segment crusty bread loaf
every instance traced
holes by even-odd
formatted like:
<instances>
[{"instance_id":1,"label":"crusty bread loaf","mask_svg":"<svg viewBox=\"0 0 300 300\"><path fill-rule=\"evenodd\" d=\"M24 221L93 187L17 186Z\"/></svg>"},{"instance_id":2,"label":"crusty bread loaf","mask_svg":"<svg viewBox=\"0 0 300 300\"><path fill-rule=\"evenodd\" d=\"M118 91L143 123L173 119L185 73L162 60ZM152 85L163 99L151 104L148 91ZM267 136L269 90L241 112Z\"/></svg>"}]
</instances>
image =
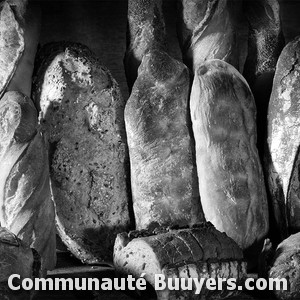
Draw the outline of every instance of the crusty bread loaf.
<instances>
[{"instance_id":1,"label":"crusty bread loaf","mask_svg":"<svg viewBox=\"0 0 300 300\"><path fill-rule=\"evenodd\" d=\"M274 74L277 61L284 44L284 40L282 32L280 16L280 8L278 0L245 0L243 4L243 10L249 24L249 47L247 59L245 64L244 75L251 87L254 85L259 76L266 76L269 72Z\"/></svg>"},{"instance_id":2,"label":"crusty bread loaf","mask_svg":"<svg viewBox=\"0 0 300 300\"><path fill-rule=\"evenodd\" d=\"M38 6L31 3L27 7L26 12L23 12L23 20L19 22L23 30L24 36L24 44L25 44L23 53L21 57L17 63L15 71L12 78L7 87L6 91L18 91L29 97L31 96L32 76L34 65L35 56L39 39L40 27L40 10ZM24 8L21 7L20 9L22 12ZM18 4L23 3L20 0Z\"/></svg>"},{"instance_id":3,"label":"crusty bread loaf","mask_svg":"<svg viewBox=\"0 0 300 300\"><path fill-rule=\"evenodd\" d=\"M0 99L4 93L6 88L13 76L16 70L19 61L23 53L24 49L24 32L16 18L12 9L7 1L3 1L0 5L1 12L0 13Z\"/></svg>"},{"instance_id":4,"label":"crusty bread loaf","mask_svg":"<svg viewBox=\"0 0 300 300\"><path fill-rule=\"evenodd\" d=\"M37 112L31 100L27 97L17 92L6 92L0 102L0 167L1 171L0 176L0 222L2 227L5 227L20 238L24 244L36 249L41 256L43 270L54 269L56 261L55 220L54 206L50 196L48 158L44 141L40 133L37 129Z\"/></svg>"},{"instance_id":5,"label":"crusty bread loaf","mask_svg":"<svg viewBox=\"0 0 300 300\"><path fill-rule=\"evenodd\" d=\"M106 259L112 259L112 250L115 237L118 232L127 230L130 222L129 217L127 179L129 168L124 122L124 102L120 94L119 87L107 69L103 67L92 52L83 45L71 43L53 43L43 47L39 53L37 62L38 66L34 82L33 97L43 116L41 123L47 140L50 144L50 170L52 195L56 205L58 231L63 241L75 256L87 263L96 263Z\"/></svg>"},{"instance_id":6,"label":"crusty bread loaf","mask_svg":"<svg viewBox=\"0 0 300 300\"><path fill-rule=\"evenodd\" d=\"M287 45L282 52L277 65L268 111L268 149L267 158L268 180L272 203L272 209L276 220L273 229L282 240L288 236L288 228L293 231L299 231L300 227L300 223L299 170L299 163L300 113L299 107L300 103L299 91L300 85L299 76L300 42L300 38L298 37Z\"/></svg>"},{"instance_id":7,"label":"crusty bread loaf","mask_svg":"<svg viewBox=\"0 0 300 300\"><path fill-rule=\"evenodd\" d=\"M267 115L268 107L277 60L284 45L284 40L282 32L280 16L280 7L277 0L246 0L243 2L244 14L248 21L249 27L248 54L243 74L250 86L254 96L257 109L257 129L258 139L257 144L261 160L263 159L266 144L267 134Z\"/></svg>"},{"instance_id":8,"label":"crusty bread loaf","mask_svg":"<svg viewBox=\"0 0 300 300\"><path fill-rule=\"evenodd\" d=\"M199 66L195 75L190 98L191 115L196 146L196 156L200 195L204 214L207 220L212 222L218 230L226 232L242 249L246 249L265 237L269 230L268 217L268 207L262 170L257 151L256 144L255 103L249 87L245 80L235 68L222 60L210 60Z\"/></svg>"},{"instance_id":9,"label":"crusty bread loaf","mask_svg":"<svg viewBox=\"0 0 300 300\"><path fill-rule=\"evenodd\" d=\"M166 32L162 9L162 0L128 0L128 17L127 40L127 48L124 59L125 72L129 89L131 89L137 77L138 68L142 61L143 56L150 50L166 50Z\"/></svg>"},{"instance_id":10,"label":"crusty bread loaf","mask_svg":"<svg viewBox=\"0 0 300 300\"><path fill-rule=\"evenodd\" d=\"M9 277L13 274L18 274L21 280L27 278L32 278L40 276L40 264L39 255L33 250L27 247L13 234L6 229L7 228L0 227L0 299L7 300L28 300L32 298L33 291L24 291L26 290L12 291L9 287L7 281ZM15 285L20 284L20 281L14 281L13 282Z\"/></svg>"},{"instance_id":11,"label":"crusty bread loaf","mask_svg":"<svg viewBox=\"0 0 300 300\"><path fill-rule=\"evenodd\" d=\"M275 289L273 291L275 294L277 299L287 300L298 299L300 298L300 291L299 287L300 283L300 233L298 233L290 236L277 246L274 261L269 272L269 278L276 279L287 279L287 289L283 289L283 284L279 290Z\"/></svg>"},{"instance_id":12,"label":"crusty bread loaf","mask_svg":"<svg viewBox=\"0 0 300 300\"><path fill-rule=\"evenodd\" d=\"M239 281L246 276L246 264L243 260L243 253L236 243L225 234L216 230L212 224L208 223L204 223L191 228L181 229L170 229L162 230L157 233L151 233L143 231L139 232L122 233L117 236L114 248L114 264L117 272L124 274L131 274L136 278L140 277L142 273L146 273L144 277L150 285L155 286L155 274L162 274L169 278L216 278L220 277L225 278L235 278ZM177 296L175 291L164 290L156 292L159 300L166 299L198 299L203 296L209 297L209 292L203 287L200 296L195 294L195 290L189 291L179 291L180 296ZM220 295L220 299L230 295L231 291L219 291Z\"/></svg>"},{"instance_id":13,"label":"crusty bread loaf","mask_svg":"<svg viewBox=\"0 0 300 300\"><path fill-rule=\"evenodd\" d=\"M193 146L189 128L190 124L188 112L189 84L189 73L187 68L164 52L155 50L145 55L139 70L139 74L125 108L125 122L129 149L131 170L131 182L134 211L137 229L152 228L158 226L178 225L182 226L203 221L203 217L197 185L196 167L194 160Z\"/></svg>"},{"instance_id":14,"label":"crusty bread loaf","mask_svg":"<svg viewBox=\"0 0 300 300\"><path fill-rule=\"evenodd\" d=\"M241 60L240 53L245 51L246 42L242 37L241 33L244 25L240 19L240 15L242 11L242 2L231 0L180 0L179 5L178 32L179 40L182 50L184 63L192 70L195 70L199 64L208 59L221 59L226 61L240 70L243 68L243 60Z\"/></svg>"}]
</instances>

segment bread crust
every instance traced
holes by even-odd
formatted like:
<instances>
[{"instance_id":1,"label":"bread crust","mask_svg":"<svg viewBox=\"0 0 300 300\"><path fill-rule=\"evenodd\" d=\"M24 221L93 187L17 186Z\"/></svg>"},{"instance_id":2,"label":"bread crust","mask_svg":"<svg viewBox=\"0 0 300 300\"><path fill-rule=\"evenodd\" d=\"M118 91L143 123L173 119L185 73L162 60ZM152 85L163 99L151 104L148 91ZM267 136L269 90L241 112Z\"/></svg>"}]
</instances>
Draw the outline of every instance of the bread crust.
<instances>
[{"instance_id":1,"label":"bread crust","mask_svg":"<svg viewBox=\"0 0 300 300\"><path fill-rule=\"evenodd\" d=\"M235 242L223 233L216 230L212 224L208 223L202 223L191 228L177 229L169 229L156 233L147 232L148 234L142 233L141 236L133 237L129 234L124 233L117 236L114 248L114 264L117 272L124 275L132 274L136 278L140 277L142 273L146 273L144 277L150 285L155 286L155 274L162 274L169 278L216 278L220 277L225 278L236 278L239 283L246 276L246 264L243 260L243 255L242 251ZM163 291L156 291L158 299L199 299L199 295L195 295L195 290L189 291L171 291L167 288ZM221 291L219 297L228 297L231 293L228 291ZM203 288L201 295L210 296L208 291Z\"/></svg>"},{"instance_id":2,"label":"bread crust","mask_svg":"<svg viewBox=\"0 0 300 300\"><path fill-rule=\"evenodd\" d=\"M119 87L107 69L103 67L93 53L85 46L73 43L52 43L43 47L38 55L37 63L39 67L35 76L33 92L35 102L40 109L43 116L42 125L46 138L50 145L50 171L52 195L56 205L56 211L57 229L63 241L74 255L86 263L95 263L112 259L112 249L116 233L129 229L130 221L128 204L129 200L129 193L127 181L129 171L128 156L124 124L124 102L120 94Z\"/></svg>"},{"instance_id":3,"label":"bread crust","mask_svg":"<svg viewBox=\"0 0 300 300\"><path fill-rule=\"evenodd\" d=\"M8 3L5 0L0 6L1 11L0 14L0 99L5 92L7 86L11 80L15 72L22 55L24 51L25 44L24 43L24 32L16 18L12 9Z\"/></svg>"},{"instance_id":4,"label":"bread crust","mask_svg":"<svg viewBox=\"0 0 300 300\"><path fill-rule=\"evenodd\" d=\"M143 229L164 226L178 225L182 226L204 221L197 186L197 179L192 140L190 133L190 121L188 113L189 81L189 73L187 68L164 52L158 51L152 51L145 55L139 70L139 74L125 108L125 120L131 167L131 182L134 212L137 229Z\"/></svg>"},{"instance_id":5,"label":"bread crust","mask_svg":"<svg viewBox=\"0 0 300 300\"><path fill-rule=\"evenodd\" d=\"M46 146L40 132L37 129L37 112L31 100L27 97L17 92L6 92L0 103L0 113L1 117L0 130L0 166L2 171L0 177L0 218L1 226L5 227L20 238L24 244L37 250L41 256L42 260L42 267L44 271L54 268L56 263L56 247L54 217L55 217L54 208L50 195L48 162Z\"/></svg>"},{"instance_id":6,"label":"bread crust","mask_svg":"<svg viewBox=\"0 0 300 300\"><path fill-rule=\"evenodd\" d=\"M264 180L256 146L255 103L249 87L245 80L235 68L222 60L210 60L199 66L195 75L190 98L191 115L196 146L196 156L201 202L206 219L214 224L218 230L226 232L241 248L245 249L264 238L269 229L268 208Z\"/></svg>"},{"instance_id":7,"label":"bread crust","mask_svg":"<svg viewBox=\"0 0 300 300\"><path fill-rule=\"evenodd\" d=\"M247 50L243 36L245 29L245 24L240 16L242 12L242 4L237 1L227 0L180 0L178 12L179 16L177 29L180 43L183 55L183 62L194 72L199 64L209 59L221 59L231 64L240 70L243 70L244 58L241 58L241 54Z\"/></svg>"},{"instance_id":8,"label":"bread crust","mask_svg":"<svg viewBox=\"0 0 300 300\"><path fill-rule=\"evenodd\" d=\"M137 1L133 0L128 0L128 16L127 39L127 48L124 59L125 72L129 89L131 90L134 83L137 77L138 68L142 61L144 55L151 50L166 50L166 31L162 8L162 0L141 0Z\"/></svg>"},{"instance_id":9,"label":"bread crust","mask_svg":"<svg viewBox=\"0 0 300 300\"><path fill-rule=\"evenodd\" d=\"M299 105L300 101L299 94L299 79L300 39L296 38L285 47L280 56L278 61L274 79L273 87L268 110L268 147L266 157L266 163L268 174L268 180L272 203L272 211L275 217L275 221L274 228L280 236L281 240L287 237L289 231L294 232L298 231L300 227L299 216L300 209L299 192L299 139L300 135L299 126Z\"/></svg>"}]
</instances>

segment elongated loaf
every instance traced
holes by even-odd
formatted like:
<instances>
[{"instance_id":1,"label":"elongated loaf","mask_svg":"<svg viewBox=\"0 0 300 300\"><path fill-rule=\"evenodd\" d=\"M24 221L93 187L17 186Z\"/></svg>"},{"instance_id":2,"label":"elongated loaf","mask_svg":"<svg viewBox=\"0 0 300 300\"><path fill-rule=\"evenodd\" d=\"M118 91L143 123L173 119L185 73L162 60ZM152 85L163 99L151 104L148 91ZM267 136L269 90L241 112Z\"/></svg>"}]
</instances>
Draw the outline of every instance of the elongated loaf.
<instances>
[{"instance_id":1,"label":"elongated loaf","mask_svg":"<svg viewBox=\"0 0 300 300\"><path fill-rule=\"evenodd\" d=\"M125 72L129 89L131 89L137 77L138 68L142 61L143 56L150 50L166 50L166 32L162 9L162 0L141 0L137 1L133 0L128 0L128 17L127 40L127 48L124 59Z\"/></svg>"},{"instance_id":2,"label":"elongated loaf","mask_svg":"<svg viewBox=\"0 0 300 300\"><path fill-rule=\"evenodd\" d=\"M31 100L27 97L17 92L6 92L0 102L0 114L1 118L0 127L0 213L0 222L2 227L5 227L20 238L24 244L36 249L41 256L43 270L54 268L56 262L55 219L54 206L50 196L48 158L44 141L40 133L37 129L37 112Z\"/></svg>"},{"instance_id":3,"label":"elongated loaf","mask_svg":"<svg viewBox=\"0 0 300 300\"><path fill-rule=\"evenodd\" d=\"M278 0L245 0L243 4L243 10L249 24L249 38L248 45L249 49L244 71L243 73L251 87L255 85L255 81L261 76L274 75L277 61L284 44L284 39L282 31L280 16L280 8Z\"/></svg>"},{"instance_id":4,"label":"elongated loaf","mask_svg":"<svg viewBox=\"0 0 300 300\"><path fill-rule=\"evenodd\" d=\"M40 260L39 256L36 251L27 247L13 234L6 229L7 228L0 227L0 298L6 300L28 300L32 298L32 291L18 290L20 291L13 291L9 288L8 283L8 279L11 275L15 274L19 275L21 280L27 278L33 279L40 276ZM15 281L14 279L13 284L16 285L20 284L20 281Z\"/></svg>"},{"instance_id":5,"label":"elongated loaf","mask_svg":"<svg viewBox=\"0 0 300 300\"><path fill-rule=\"evenodd\" d=\"M155 287L155 274L162 274L169 278L194 278L198 279L203 278L235 278L238 282L244 278L246 274L246 264L243 260L243 255L242 251L233 240L224 233L217 231L211 223L204 223L191 228L181 229L162 229L158 232L154 233L143 231L137 232L123 233L118 235L114 247L114 264L117 272L124 274L131 274L136 278L140 277L142 273L146 273L144 277L151 286ZM163 291L156 291L158 300L167 299L198 299L202 296L210 297L209 293L204 286L200 295L195 295L195 289L188 291L181 290L177 293L167 289ZM231 291L219 291L219 300L229 296Z\"/></svg>"},{"instance_id":6,"label":"elongated loaf","mask_svg":"<svg viewBox=\"0 0 300 300\"><path fill-rule=\"evenodd\" d=\"M124 102L120 94L119 87L107 69L103 67L92 52L84 45L69 43L53 43L43 47L39 53L38 64L38 69L35 76L33 93L35 102L42 112L43 118L41 122L47 140L50 144L50 167L52 195L56 205L58 231L63 241L75 256L87 263L96 263L105 259L112 259L112 250L115 237L118 232L127 230L130 222L129 217L127 179L129 167L124 124Z\"/></svg>"},{"instance_id":7,"label":"elongated loaf","mask_svg":"<svg viewBox=\"0 0 300 300\"><path fill-rule=\"evenodd\" d=\"M208 59L221 59L226 61L242 71L243 62L240 58L240 53L245 51L246 41L242 39L239 32L245 26L239 20L242 9L242 2L231 0L179 0L178 34L183 56L183 61L191 70L195 70L199 64Z\"/></svg>"},{"instance_id":8,"label":"elongated loaf","mask_svg":"<svg viewBox=\"0 0 300 300\"><path fill-rule=\"evenodd\" d=\"M7 1L3 1L0 5L1 12L0 13L0 97L2 97L5 91L7 86L12 78L15 72L22 55L25 47L24 40L24 32L16 18L12 9Z\"/></svg>"},{"instance_id":9,"label":"elongated loaf","mask_svg":"<svg viewBox=\"0 0 300 300\"><path fill-rule=\"evenodd\" d=\"M300 112L299 108L300 102L299 90L300 86L299 80L300 38L296 38L285 47L280 56L277 66L268 111L268 148L267 159L268 179L272 202L272 208L276 221L274 225L274 230L281 239L288 237L288 228L293 232L300 230L300 222L299 218L300 214L299 179L299 164L300 160L299 155L300 121Z\"/></svg>"},{"instance_id":10,"label":"elongated loaf","mask_svg":"<svg viewBox=\"0 0 300 300\"><path fill-rule=\"evenodd\" d=\"M196 155L201 201L206 219L214 224L218 230L226 232L242 249L246 249L258 241L264 238L269 229L268 216L268 207L261 165L259 159L256 144L255 104L252 94L246 81L234 67L221 60L211 60L200 65L196 72L192 88L190 101L193 129L196 145Z\"/></svg>"},{"instance_id":11,"label":"elongated loaf","mask_svg":"<svg viewBox=\"0 0 300 300\"><path fill-rule=\"evenodd\" d=\"M164 52L152 51L145 55L139 70L139 74L125 108L125 119L130 158L131 172L131 182L134 212L137 229L151 228L156 226L185 225L203 221L203 216L197 186L197 179L192 142L189 129L190 123L188 113L189 81L189 73L187 68L181 63L172 58Z\"/></svg>"},{"instance_id":12,"label":"elongated loaf","mask_svg":"<svg viewBox=\"0 0 300 300\"><path fill-rule=\"evenodd\" d=\"M298 233L290 236L279 244L276 250L275 256L269 272L269 278L277 280L286 280L286 284L285 288L282 283L279 289L273 289L277 299L288 300L299 299L300 295L299 285L300 283L300 243L300 233Z\"/></svg>"},{"instance_id":13,"label":"elongated loaf","mask_svg":"<svg viewBox=\"0 0 300 300\"><path fill-rule=\"evenodd\" d=\"M244 14L248 21L249 27L248 54L243 74L250 86L255 99L257 110L257 145L261 159L263 159L266 145L267 133L267 114L270 97L277 60L284 45L280 16L280 7L277 0L247 0L243 2Z\"/></svg>"}]
</instances>

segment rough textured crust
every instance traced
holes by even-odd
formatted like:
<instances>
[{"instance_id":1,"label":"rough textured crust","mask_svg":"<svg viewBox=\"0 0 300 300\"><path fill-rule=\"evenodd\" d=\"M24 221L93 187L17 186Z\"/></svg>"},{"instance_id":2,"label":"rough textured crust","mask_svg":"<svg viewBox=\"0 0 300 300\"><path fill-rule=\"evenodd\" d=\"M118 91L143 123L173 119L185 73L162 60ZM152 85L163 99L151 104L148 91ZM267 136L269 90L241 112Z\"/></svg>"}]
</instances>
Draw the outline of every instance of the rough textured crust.
<instances>
[{"instance_id":1,"label":"rough textured crust","mask_svg":"<svg viewBox=\"0 0 300 300\"><path fill-rule=\"evenodd\" d=\"M268 144L267 163L269 187L272 198L273 209L276 221L275 227L282 240L287 237L289 227L293 231L298 231L300 228L300 223L299 218L300 214L299 179L299 164L300 112L299 108L300 102L299 91L300 85L299 81L300 73L300 66L299 62L300 56L300 38L298 37L287 45L282 52L278 61L274 81L268 112Z\"/></svg>"},{"instance_id":2,"label":"rough textured crust","mask_svg":"<svg viewBox=\"0 0 300 300\"><path fill-rule=\"evenodd\" d=\"M9 289L7 282L10 275L15 274L20 275L21 279L27 278L31 278L39 276L39 268L38 266L40 263L38 259L31 249L27 247L13 234L6 229L7 228L0 227L0 298L3 300L27 300L31 299L32 292L28 291L19 291L15 292Z\"/></svg>"},{"instance_id":3,"label":"rough textured crust","mask_svg":"<svg viewBox=\"0 0 300 300\"><path fill-rule=\"evenodd\" d=\"M1 118L0 127L0 167L1 171L0 176L0 222L2 227L5 227L20 238L24 244L36 249L42 258L42 266L43 270L54 269L56 262L55 219L54 206L50 196L49 178L49 174L47 152L42 136L37 130L37 112L32 102L28 97L16 92L6 92L0 103L0 114Z\"/></svg>"},{"instance_id":4,"label":"rough textured crust","mask_svg":"<svg viewBox=\"0 0 300 300\"><path fill-rule=\"evenodd\" d=\"M5 0L0 6L1 11L0 14L0 99L15 72L19 61L23 53L24 49L24 35L23 31L15 17L14 13L12 9Z\"/></svg>"},{"instance_id":5,"label":"rough textured crust","mask_svg":"<svg viewBox=\"0 0 300 300\"><path fill-rule=\"evenodd\" d=\"M39 38L40 28L40 12L39 7L35 4L29 4L26 10L26 14L23 10L25 7L18 8L22 11L23 18L23 22L20 22L22 28L24 33L24 39L25 47L22 55L18 62L12 78L7 87L6 91L16 91L20 92L29 97L31 97L32 73L33 73L34 63L38 42ZM23 2L21 1L15 1L18 4Z\"/></svg>"},{"instance_id":6,"label":"rough textured crust","mask_svg":"<svg viewBox=\"0 0 300 300\"><path fill-rule=\"evenodd\" d=\"M189 74L187 68L181 63L173 59L164 52L152 51L145 55L139 70L139 74L125 108L125 119L131 166L131 182L134 211L137 229L143 229L161 226L170 226L176 224L182 226L204 221L203 217L197 184L196 166L194 160L193 146L189 130L190 123L188 113L189 81Z\"/></svg>"},{"instance_id":7,"label":"rough textured crust","mask_svg":"<svg viewBox=\"0 0 300 300\"><path fill-rule=\"evenodd\" d=\"M190 69L195 70L199 64L208 59L221 59L226 61L242 71L243 63L240 58L240 52L245 52L244 42L240 37L240 32L244 25L239 20L242 9L241 2L230 0L206 0L202 1L194 0L179 0L179 7L178 35L183 54L183 61Z\"/></svg>"},{"instance_id":8,"label":"rough textured crust","mask_svg":"<svg viewBox=\"0 0 300 300\"><path fill-rule=\"evenodd\" d=\"M280 17L280 8L278 0L245 0L243 5L244 12L249 24L249 46L248 55L243 73L251 87L254 83L254 80L260 76L269 73L274 73L275 71L277 61L284 44L284 40L282 32Z\"/></svg>"},{"instance_id":9,"label":"rough textured crust","mask_svg":"<svg viewBox=\"0 0 300 300\"><path fill-rule=\"evenodd\" d=\"M186 278L189 273L191 277L204 278L220 276L226 278L232 277L240 279L246 276L246 263L243 262L243 255L241 250L234 241L225 234L216 230L212 224L208 223L185 229L169 229L162 233L133 238L129 235L125 233L118 235L115 243L114 252L114 262L117 272L124 274L131 274L138 278L142 273L146 273L144 278L148 281L150 285L154 286L155 274L163 274L170 278L181 277ZM165 289L163 292L157 292L158 299L173 299L168 297L173 293ZM194 292L187 295L181 291L181 295L186 297L182 299L195 299L187 297ZM174 299L180 299L176 297L176 293L173 294ZM189 269L190 273L186 270Z\"/></svg>"},{"instance_id":10,"label":"rough textured crust","mask_svg":"<svg viewBox=\"0 0 300 300\"><path fill-rule=\"evenodd\" d=\"M285 278L288 282L288 290L274 290L275 295L279 299L285 300L292 299L300 299L300 288L299 290L300 281L300 233L296 234L292 235L286 239L277 247L275 255L274 261L269 272L269 278L280 279Z\"/></svg>"},{"instance_id":11,"label":"rough textured crust","mask_svg":"<svg viewBox=\"0 0 300 300\"><path fill-rule=\"evenodd\" d=\"M137 77L138 68L142 61L144 55L150 50L166 50L166 32L162 9L162 0L128 0L128 18L127 41L127 48L124 59L125 71L129 88L131 89Z\"/></svg>"},{"instance_id":12,"label":"rough textured crust","mask_svg":"<svg viewBox=\"0 0 300 300\"><path fill-rule=\"evenodd\" d=\"M103 67L88 48L80 44L68 43L53 43L43 47L39 53L37 62L38 68L34 82L33 93L36 104L40 107L43 117L41 122L46 138L50 144L50 170L52 193L56 206L58 231L63 241L75 256L87 263L96 263L104 260L111 260L114 240L117 233L128 229L129 222L127 178L129 169L124 123L124 102L120 94L119 87L107 69Z\"/></svg>"},{"instance_id":13,"label":"rough textured crust","mask_svg":"<svg viewBox=\"0 0 300 300\"><path fill-rule=\"evenodd\" d=\"M201 201L206 219L214 224L218 230L226 232L244 250L265 237L269 229L268 218L268 207L262 171L256 147L255 103L249 87L245 80L235 68L222 60L211 60L200 65L195 75L191 93L191 115L196 146L196 155Z\"/></svg>"}]
</instances>

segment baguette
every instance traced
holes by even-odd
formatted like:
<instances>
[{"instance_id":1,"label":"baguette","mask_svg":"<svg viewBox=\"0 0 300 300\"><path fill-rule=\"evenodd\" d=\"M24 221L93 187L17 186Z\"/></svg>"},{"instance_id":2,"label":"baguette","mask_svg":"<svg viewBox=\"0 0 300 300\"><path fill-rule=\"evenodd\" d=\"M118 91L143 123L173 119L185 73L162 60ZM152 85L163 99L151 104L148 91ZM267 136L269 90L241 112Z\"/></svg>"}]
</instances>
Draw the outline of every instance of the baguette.
<instances>
[{"instance_id":1,"label":"baguette","mask_svg":"<svg viewBox=\"0 0 300 300\"><path fill-rule=\"evenodd\" d=\"M50 145L50 171L52 196L56 205L56 214L57 228L62 240L76 257L87 263L96 263L106 260L112 260L113 245L116 234L129 228L130 222L128 203L129 199L128 179L129 167L124 124L124 102L120 94L119 87L107 69L103 67L93 53L86 47L80 44L59 42L46 45L40 49L37 60L37 70L34 77L33 98L42 115L41 123L45 137Z\"/></svg>"},{"instance_id":2,"label":"baguette","mask_svg":"<svg viewBox=\"0 0 300 300\"><path fill-rule=\"evenodd\" d=\"M249 24L249 38L248 45L249 49L244 71L243 74L251 87L253 87L260 76L274 75L277 61L284 45L284 39L282 31L280 16L280 6L278 0L244 0L244 12Z\"/></svg>"},{"instance_id":3,"label":"baguette","mask_svg":"<svg viewBox=\"0 0 300 300\"><path fill-rule=\"evenodd\" d=\"M0 5L1 10L0 15L0 99L6 91L6 88L14 75L18 64L24 51L25 46L24 41L24 32L16 18L12 9L7 1L3 1Z\"/></svg>"},{"instance_id":4,"label":"baguette","mask_svg":"<svg viewBox=\"0 0 300 300\"><path fill-rule=\"evenodd\" d=\"M275 217L274 231L281 240L287 237L290 233L299 231L300 227L299 214L300 216L299 180L299 176L298 172L300 159L299 158L299 140L300 136L299 123L300 112L299 108L300 100L298 92L300 86L299 81L300 38L298 37L289 43L282 52L279 58L275 74L273 86L268 111L268 149L266 155L266 164L268 175L268 180L272 203L272 213Z\"/></svg>"},{"instance_id":5,"label":"baguette","mask_svg":"<svg viewBox=\"0 0 300 300\"><path fill-rule=\"evenodd\" d=\"M214 224L218 230L223 231L236 242L244 250L263 240L269 230L268 215L268 206L263 176L256 145L255 103L249 87L245 80L235 68L222 60L210 60L199 66L195 75L190 98L191 115L196 146L196 157L201 201L206 219Z\"/></svg>"},{"instance_id":6,"label":"baguette","mask_svg":"<svg viewBox=\"0 0 300 300\"><path fill-rule=\"evenodd\" d=\"M125 72L129 89L131 90L134 83L137 77L138 68L142 61L144 55L150 50L166 50L166 32L162 9L162 0L141 0L137 1L133 0L128 0L128 18L127 41L127 48L124 59Z\"/></svg>"},{"instance_id":7,"label":"baguette","mask_svg":"<svg viewBox=\"0 0 300 300\"><path fill-rule=\"evenodd\" d=\"M165 53L155 50L146 54L139 69L139 74L125 108L125 120L131 167L131 181L133 205L137 229L143 229L174 225L184 226L203 221L203 215L197 185L197 179L192 140L190 134L190 123L188 113L189 81L189 73L187 68L181 63L175 60Z\"/></svg>"},{"instance_id":8,"label":"baguette","mask_svg":"<svg viewBox=\"0 0 300 300\"><path fill-rule=\"evenodd\" d=\"M168 229L158 233L141 231L143 232L123 233L118 235L114 247L114 264L117 272L124 275L132 274L136 278L140 277L142 273L146 273L144 277L149 284L155 287L155 274L162 274L169 278L188 278L192 277L197 279L204 278L236 278L238 283L246 276L246 264L243 260L243 253L236 243L225 234L216 230L212 224L208 223L194 225L192 228L180 229ZM158 300L167 299L198 299L202 296L208 297L212 295L204 287L200 295L195 295L195 285L192 291L179 291L179 296L175 291L171 291L167 288L162 291L156 291ZM231 291L218 291L218 295L220 299L230 296Z\"/></svg>"},{"instance_id":9,"label":"baguette","mask_svg":"<svg viewBox=\"0 0 300 300\"><path fill-rule=\"evenodd\" d=\"M244 52L246 43L242 37L241 32L245 25L240 19L239 15L242 13L242 3L234 0L179 0L179 19L177 28L179 40L183 56L183 62L194 72L198 65L209 59L222 59L236 67L238 69L243 70L243 62L239 53Z\"/></svg>"},{"instance_id":10,"label":"baguette","mask_svg":"<svg viewBox=\"0 0 300 300\"><path fill-rule=\"evenodd\" d=\"M42 268L44 272L54 268L56 263L56 251L55 228L54 220L55 216L53 203L50 196L49 177L48 161L46 147L43 139L37 128L37 112L31 100L27 97L17 92L6 92L0 102L0 114L1 118L0 127L0 213L0 224L21 239L23 243L29 247L36 249L41 256Z\"/></svg>"}]
</instances>

